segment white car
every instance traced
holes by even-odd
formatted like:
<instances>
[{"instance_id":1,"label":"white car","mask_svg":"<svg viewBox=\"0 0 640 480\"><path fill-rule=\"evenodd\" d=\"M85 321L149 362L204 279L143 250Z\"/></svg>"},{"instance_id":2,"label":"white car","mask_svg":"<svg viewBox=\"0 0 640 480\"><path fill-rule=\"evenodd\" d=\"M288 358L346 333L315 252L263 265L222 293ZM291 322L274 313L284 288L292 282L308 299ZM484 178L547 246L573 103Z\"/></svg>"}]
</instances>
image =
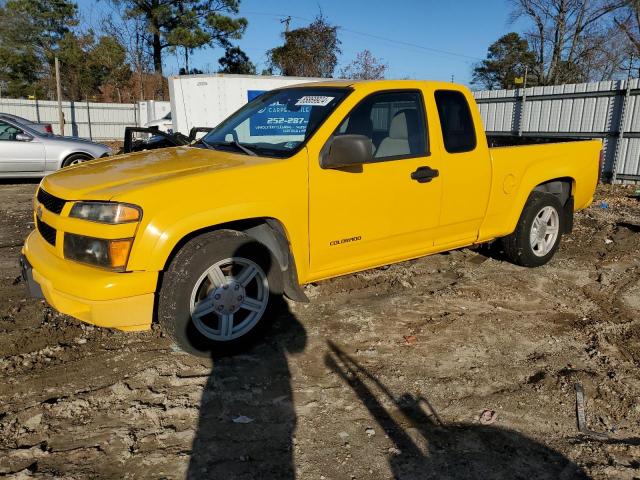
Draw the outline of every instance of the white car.
<instances>
[{"instance_id":1,"label":"white car","mask_svg":"<svg viewBox=\"0 0 640 480\"><path fill-rule=\"evenodd\" d=\"M161 131L169 133L172 133L173 128L172 117L171 112L168 112L164 117L149 122L144 126L148 128L157 127Z\"/></svg>"}]
</instances>

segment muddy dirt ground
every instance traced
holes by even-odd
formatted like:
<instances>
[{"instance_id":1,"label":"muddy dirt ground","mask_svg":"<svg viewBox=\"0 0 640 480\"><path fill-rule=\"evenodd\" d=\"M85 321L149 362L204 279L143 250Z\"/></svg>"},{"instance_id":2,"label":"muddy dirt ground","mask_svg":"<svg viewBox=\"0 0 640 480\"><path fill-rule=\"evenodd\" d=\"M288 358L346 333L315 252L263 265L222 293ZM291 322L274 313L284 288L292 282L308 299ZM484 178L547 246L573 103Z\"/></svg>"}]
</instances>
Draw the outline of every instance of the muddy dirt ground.
<instances>
[{"instance_id":1,"label":"muddy dirt ground","mask_svg":"<svg viewBox=\"0 0 640 480\"><path fill-rule=\"evenodd\" d=\"M640 479L640 201L631 197L636 188L601 187L593 206L577 215L574 233L564 238L561 250L548 266L524 270L502 260L496 252L461 250L307 286L311 304L289 304L262 344L242 355L213 362L178 352L157 328L145 333L129 334L88 326L55 312L39 301L27 300L17 263L19 245L31 227L31 200L36 183L0 184L0 474L10 478L297 479L555 478ZM607 436L604 440L585 436L577 431L574 383L585 386L588 427ZM478 420L484 409L495 411L494 422L486 426Z\"/></svg>"}]
</instances>

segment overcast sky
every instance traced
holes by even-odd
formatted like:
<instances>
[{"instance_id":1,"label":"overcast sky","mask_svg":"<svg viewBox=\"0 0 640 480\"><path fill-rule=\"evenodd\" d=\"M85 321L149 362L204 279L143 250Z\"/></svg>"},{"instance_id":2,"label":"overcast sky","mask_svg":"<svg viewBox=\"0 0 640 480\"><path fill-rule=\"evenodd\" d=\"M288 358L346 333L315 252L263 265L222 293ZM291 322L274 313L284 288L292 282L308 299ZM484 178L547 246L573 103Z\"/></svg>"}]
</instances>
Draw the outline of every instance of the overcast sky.
<instances>
[{"instance_id":1,"label":"overcast sky","mask_svg":"<svg viewBox=\"0 0 640 480\"><path fill-rule=\"evenodd\" d=\"M456 82L469 84L472 64L485 57L488 46L503 34L519 27L509 23L510 9L507 0L318 0L241 0L240 13L250 21L244 38L237 43L258 67L258 72L266 67L266 50L282 43L281 34L284 28L279 20L288 15L292 17L291 29L306 25L321 9L327 19L339 27L342 53L339 59L339 67L349 62L360 51L368 49L377 57L383 59L389 66L387 77L450 80L453 76ZM214 71L218 68L217 59L225 53L219 47L195 51L189 65L203 70ZM83 17L98 31L106 0L77 0ZM175 74L183 64L183 56L165 54L166 74Z\"/></svg>"}]
</instances>

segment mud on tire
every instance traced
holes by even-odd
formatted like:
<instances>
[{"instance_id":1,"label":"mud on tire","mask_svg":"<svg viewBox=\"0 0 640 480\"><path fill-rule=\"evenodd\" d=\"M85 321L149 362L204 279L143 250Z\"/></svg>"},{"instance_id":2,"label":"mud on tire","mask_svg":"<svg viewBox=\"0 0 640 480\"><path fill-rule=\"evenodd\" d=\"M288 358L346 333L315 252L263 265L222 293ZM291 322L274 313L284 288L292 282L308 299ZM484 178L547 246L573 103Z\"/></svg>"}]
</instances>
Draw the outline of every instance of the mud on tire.
<instances>
[{"instance_id":1,"label":"mud on tire","mask_svg":"<svg viewBox=\"0 0 640 480\"><path fill-rule=\"evenodd\" d=\"M217 357L234 354L247 348L259 338L276 312L283 289L280 268L276 260L266 247L244 233L231 230L220 230L199 235L187 242L172 259L163 277L158 300L158 319L162 329L185 351L196 355Z\"/></svg>"}]
</instances>

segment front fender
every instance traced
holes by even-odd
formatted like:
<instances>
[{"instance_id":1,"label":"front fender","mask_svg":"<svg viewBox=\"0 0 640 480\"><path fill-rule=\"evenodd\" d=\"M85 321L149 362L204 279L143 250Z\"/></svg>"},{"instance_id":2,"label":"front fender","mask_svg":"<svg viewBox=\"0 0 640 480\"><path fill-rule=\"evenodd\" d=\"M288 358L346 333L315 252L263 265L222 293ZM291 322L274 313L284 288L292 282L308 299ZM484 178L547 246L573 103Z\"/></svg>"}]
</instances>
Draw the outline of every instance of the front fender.
<instances>
[{"instance_id":1,"label":"front fender","mask_svg":"<svg viewBox=\"0 0 640 480\"><path fill-rule=\"evenodd\" d=\"M227 223L260 218L275 218L287 228L285 222L273 213L281 210L272 204L247 203L239 203L180 217L178 212L172 209L152 219L148 223L140 225L128 265L129 270L140 270L159 271L163 269L170 255L181 240L195 232L212 228Z\"/></svg>"}]
</instances>

